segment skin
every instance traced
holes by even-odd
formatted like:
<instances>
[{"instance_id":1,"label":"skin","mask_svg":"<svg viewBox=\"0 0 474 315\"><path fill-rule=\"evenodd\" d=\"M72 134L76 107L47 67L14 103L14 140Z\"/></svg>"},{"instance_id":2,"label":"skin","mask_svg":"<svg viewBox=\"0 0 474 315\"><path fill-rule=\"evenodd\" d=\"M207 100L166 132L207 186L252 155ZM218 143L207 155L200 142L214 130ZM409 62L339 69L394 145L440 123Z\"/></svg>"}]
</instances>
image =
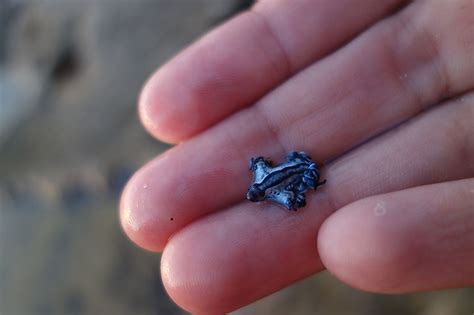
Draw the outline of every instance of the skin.
<instances>
[{"instance_id":1,"label":"skin","mask_svg":"<svg viewBox=\"0 0 474 315\"><path fill-rule=\"evenodd\" d=\"M145 126L157 139L179 144L148 163L134 175L124 190L120 210L122 226L131 239L141 247L156 252L163 251L161 269L164 284L171 298L184 309L197 314L219 314L237 309L303 278L325 269L349 285L373 292L396 293L469 286L474 284L474 2L469 0L438 1L318 0L261 0L250 10L234 18L193 44L156 72L145 85L139 101L139 112ZM318 163L324 162L322 176L328 182L315 193L307 193L307 206L297 212L289 212L270 203L252 203L243 200L252 176L247 167L251 157L266 156L279 162L290 150L305 151Z\"/></svg>"}]
</instances>

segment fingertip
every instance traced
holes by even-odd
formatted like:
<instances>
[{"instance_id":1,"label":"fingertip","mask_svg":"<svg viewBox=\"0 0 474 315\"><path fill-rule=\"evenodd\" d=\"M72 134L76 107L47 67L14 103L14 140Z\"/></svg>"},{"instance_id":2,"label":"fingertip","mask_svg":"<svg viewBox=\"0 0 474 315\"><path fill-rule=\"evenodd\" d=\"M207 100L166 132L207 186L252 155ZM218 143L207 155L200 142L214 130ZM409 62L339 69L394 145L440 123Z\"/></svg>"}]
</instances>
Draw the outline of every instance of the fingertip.
<instances>
[{"instance_id":1,"label":"fingertip","mask_svg":"<svg viewBox=\"0 0 474 315\"><path fill-rule=\"evenodd\" d=\"M160 252L164 247L165 243L162 239L156 232L156 228L151 217L143 210L143 197L137 188L137 183L131 180L123 192L120 204L120 219L122 227L125 233L134 243L143 248L155 252Z\"/></svg>"},{"instance_id":2,"label":"fingertip","mask_svg":"<svg viewBox=\"0 0 474 315\"><path fill-rule=\"evenodd\" d=\"M166 243L172 227L166 228L166 226L174 222L168 222L164 210L159 208L165 205L157 199L161 196L153 192L156 191L156 182L151 178L146 170L148 165L147 165L132 176L122 193L119 209L121 226L128 237L139 246L147 250L158 252L162 251Z\"/></svg>"},{"instance_id":3,"label":"fingertip","mask_svg":"<svg viewBox=\"0 0 474 315\"><path fill-rule=\"evenodd\" d=\"M175 83L180 81L176 74L171 73L167 70L169 66L165 65L148 79L141 91L139 98L138 107L139 116L145 128L156 138L164 142L174 144L189 138L193 132L192 120L186 120L186 124L181 123L191 115L189 111L193 107L188 105L190 99L186 100L186 91L181 91L181 88ZM181 110L188 107L188 112Z\"/></svg>"},{"instance_id":4,"label":"fingertip","mask_svg":"<svg viewBox=\"0 0 474 315\"><path fill-rule=\"evenodd\" d=\"M187 305L192 304L186 294L181 293L181 287L179 284L180 279L176 279L176 275L179 262L179 258L178 261L175 253L174 245L170 244L166 247L165 247L161 256L160 270L163 283L165 289L171 299L179 306L183 308L188 311L191 311Z\"/></svg>"},{"instance_id":5,"label":"fingertip","mask_svg":"<svg viewBox=\"0 0 474 315\"><path fill-rule=\"evenodd\" d=\"M184 283L186 275L186 270L183 271L183 267L181 263L183 259L183 254L187 254L184 252L177 252L174 245L168 245L164 250L161 257L161 263L160 267L161 275L164 287L169 296L178 306L191 313L197 313L200 309L196 302L198 300L193 293L195 285L189 284Z\"/></svg>"},{"instance_id":6,"label":"fingertip","mask_svg":"<svg viewBox=\"0 0 474 315\"><path fill-rule=\"evenodd\" d=\"M378 198L369 198L354 203L342 208L325 221L321 227L318 237L318 248L322 262L331 273L344 282L356 288L371 292L388 293L397 293L402 291L403 284L419 258L416 241L412 239L413 232L398 229L402 225L396 224L399 218L396 214L397 209L391 208L385 200Z\"/></svg>"},{"instance_id":7,"label":"fingertip","mask_svg":"<svg viewBox=\"0 0 474 315\"><path fill-rule=\"evenodd\" d=\"M193 314L224 314L228 312L228 306L229 302L226 296L232 296L232 285L221 283L222 278L218 269L211 268L215 254L211 253L214 249L203 242L198 240L199 236L187 233L180 233L172 238L165 248L161 260L161 273L164 286L171 299L180 307Z\"/></svg>"}]
</instances>

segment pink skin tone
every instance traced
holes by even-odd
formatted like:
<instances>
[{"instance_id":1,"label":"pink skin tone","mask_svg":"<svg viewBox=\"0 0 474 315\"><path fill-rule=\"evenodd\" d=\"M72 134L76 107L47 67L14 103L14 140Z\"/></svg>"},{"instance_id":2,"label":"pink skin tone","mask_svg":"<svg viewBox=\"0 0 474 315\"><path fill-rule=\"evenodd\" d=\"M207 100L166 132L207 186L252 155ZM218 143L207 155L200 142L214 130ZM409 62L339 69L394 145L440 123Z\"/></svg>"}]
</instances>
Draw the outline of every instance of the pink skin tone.
<instances>
[{"instance_id":1,"label":"pink skin tone","mask_svg":"<svg viewBox=\"0 0 474 315\"><path fill-rule=\"evenodd\" d=\"M161 268L164 284L172 299L183 308L193 313L218 314L234 310L325 268L349 285L374 292L395 293L474 285L474 81L474 2L466 0L442 1L357 1L301 0L290 7L287 1L261 0L249 11L238 16L205 36L156 72L146 84L140 99L139 111L145 127L160 140L181 143L145 165L129 182L122 196L120 214L124 230L135 243L146 249L163 253ZM251 176L248 167L249 158L261 155L280 160L291 150L304 150L319 162L326 162L322 174L329 182L316 193L307 193L308 205L294 214L269 203L252 203L243 201Z\"/></svg>"}]
</instances>

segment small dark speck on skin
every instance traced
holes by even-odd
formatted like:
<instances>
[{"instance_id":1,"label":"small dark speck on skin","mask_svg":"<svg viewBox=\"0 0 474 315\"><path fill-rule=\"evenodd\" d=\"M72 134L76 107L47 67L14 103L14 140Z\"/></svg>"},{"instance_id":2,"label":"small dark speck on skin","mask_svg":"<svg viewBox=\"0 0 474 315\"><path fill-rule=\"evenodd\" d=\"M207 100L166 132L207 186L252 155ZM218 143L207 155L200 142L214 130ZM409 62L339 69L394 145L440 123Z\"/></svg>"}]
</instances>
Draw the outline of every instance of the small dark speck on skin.
<instances>
[{"instance_id":1,"label":"small dark speck on skin","mask_svg":"<svg viewBox=\"0 0 474 315\"><path fill-rule=\"evenodd\" d=\"M175 219L171 218L170 217L170 221L173 221Z\"/></svg>"}]
</instances>

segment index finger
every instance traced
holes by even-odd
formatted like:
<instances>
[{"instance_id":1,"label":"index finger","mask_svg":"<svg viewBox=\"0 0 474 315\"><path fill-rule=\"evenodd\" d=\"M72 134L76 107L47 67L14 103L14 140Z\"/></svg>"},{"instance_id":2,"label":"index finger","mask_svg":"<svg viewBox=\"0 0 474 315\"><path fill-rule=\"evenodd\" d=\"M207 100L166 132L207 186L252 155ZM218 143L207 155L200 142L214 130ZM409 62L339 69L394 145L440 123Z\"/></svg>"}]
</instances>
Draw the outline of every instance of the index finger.
<instances>
[{"instance_id":1,"label":"index finger","mask_svg":"<svg viewBox=\"0 0 474 315\"><path fill-rule=\"evenodd\" d=\"M141 96L139 110L144 125L154 136L168 142L178 142L189 138L228 116L239 109L252 104L277 85L303 68L342 45L405 1L401 0L389 0L385 1L373 0L349 0L333 1L329 0L273 1L262 0L258 2L252 9L238 16L210 33L177 56L153 75L146 85Z\"/></svg>"}]
</instances>

